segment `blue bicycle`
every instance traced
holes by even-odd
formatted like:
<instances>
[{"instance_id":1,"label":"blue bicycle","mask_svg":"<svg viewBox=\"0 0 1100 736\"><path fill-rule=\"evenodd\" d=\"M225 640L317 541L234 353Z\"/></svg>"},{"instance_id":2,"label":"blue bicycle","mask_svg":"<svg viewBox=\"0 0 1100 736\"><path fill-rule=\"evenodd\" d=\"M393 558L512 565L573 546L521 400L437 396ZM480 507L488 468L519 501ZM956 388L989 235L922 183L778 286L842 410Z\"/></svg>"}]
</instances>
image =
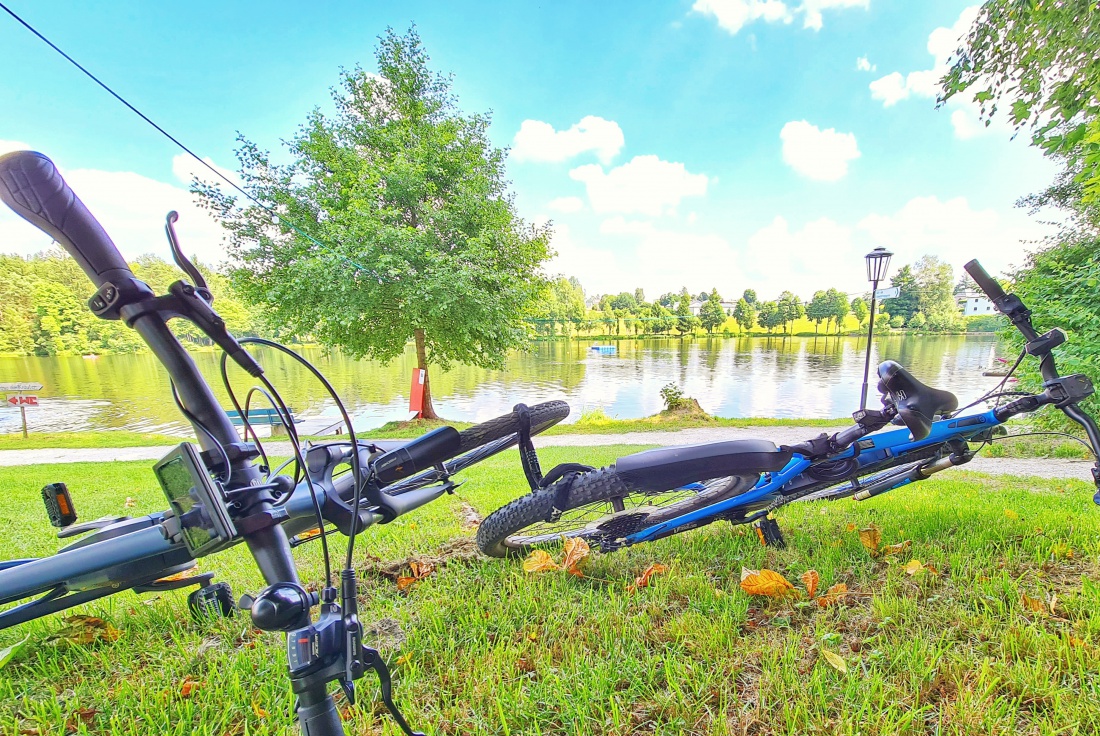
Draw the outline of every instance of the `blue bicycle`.
<instances>
[{"instance_id":1,"label":"blue bicycle","mask_svg":"<svg viewBox=\"0 0 1100 736\"><path fill-rule=\"evenodd\" d=\"M649 450L621 458L602 470L572 463L560 465L543 476L533 451L520 454L532 492L491 513L478 528L477 544L485 554L501 557L523 553L536 545L560 543L563 538L580 537L605 552L670 536L723 519L736 524L756 523L766 544L782 545L783 538L771 513L793 501L851 497L861 501L966 463L997 434L997 428L1012 417L1053 405L1084 428L1096 463L1091 471L1098 490L1093 500L1100 505L1100 430L1078 403L1093 393L1092 382L1084 375L1059 376L1052 353L1067 337L1059 328L1040 336L1031 324L1030 312L1015 295L1005 293L975 260L964 267L995 304L1023 334L1026 345L1009 376L1028 354L1038 359L1044 383L1041 393L1004 390L1008 376L993 390L960 410L955 395L923 385L897 362L886 361L877 368L883 409L856 411L853 426L831 435L824 434L799 444L778 447L768 440L741 440ZM995 408L967 414L963 412L986 401L997 402ZM888 431L880 431L893 424L904 426Z\"/></svg>"}]
</instances>

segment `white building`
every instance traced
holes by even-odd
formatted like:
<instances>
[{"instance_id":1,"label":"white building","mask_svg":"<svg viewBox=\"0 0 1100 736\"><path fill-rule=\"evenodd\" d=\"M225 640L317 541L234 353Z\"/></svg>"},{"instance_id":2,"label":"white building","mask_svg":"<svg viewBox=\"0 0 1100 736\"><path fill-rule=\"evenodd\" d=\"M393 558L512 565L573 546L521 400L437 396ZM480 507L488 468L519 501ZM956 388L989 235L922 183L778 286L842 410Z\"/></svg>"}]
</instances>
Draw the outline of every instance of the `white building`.
<instances>
[{"instance_id":1,"label":"white building","mask_svg":"<svg viewBox=\"0 0 1100 736\"><path fill-rule=\"evenodd\" d=\"M690 304L690 308L693 316L699 316L703 306L706 302L692 300ZM722 300L721 303L723 310L727 315L731 315L733 310L737 306L735 301Z\"/></svg>"},{"instance_id":2,"label":"white building","mask_svg":"<svg viewBox=\"0 0 1100 736\"><path fill-rule=\"evenodd\" d=\"M963 316L991 315L997 313L993 303L986 297L984 293L978 291L968 290L956 294L956 300L961 312Z\"/></svg>"}]
</instances>

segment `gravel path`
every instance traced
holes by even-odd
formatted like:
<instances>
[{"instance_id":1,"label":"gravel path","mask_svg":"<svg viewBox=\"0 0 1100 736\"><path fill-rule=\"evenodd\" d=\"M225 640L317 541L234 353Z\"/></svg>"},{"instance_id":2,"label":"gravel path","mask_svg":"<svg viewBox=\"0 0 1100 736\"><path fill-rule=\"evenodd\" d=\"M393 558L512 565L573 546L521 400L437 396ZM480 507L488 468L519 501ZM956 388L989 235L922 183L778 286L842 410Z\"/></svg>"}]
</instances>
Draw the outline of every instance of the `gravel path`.
<instances>
[{"instance_id":1,"label":"gravel path","mask_svg":"<svg viewBox=\"0 0 1100 736\"><path fill-rule=\"evenodd\" d=\"M721 428L699 428L674 431L640 432L604 435L590 434L561 435L536 438L538 447L559 446L585 447L615 444L638 445L678 445L751 438L767 438L778 444L789 444L807 439L823 432L833 432L844 427L781 427ZM9 450L0 451L0 467L58 463L157 460L172 448L163 447L71 449ZM966 466L965 470L1002 475L1072 478L1091 481L1091 462L1079 460L1029 458L975 458ZM289 456L292 452L290 443L283 442L265 442L265 449L270 455Z\"/></svg>"}]
</instances>

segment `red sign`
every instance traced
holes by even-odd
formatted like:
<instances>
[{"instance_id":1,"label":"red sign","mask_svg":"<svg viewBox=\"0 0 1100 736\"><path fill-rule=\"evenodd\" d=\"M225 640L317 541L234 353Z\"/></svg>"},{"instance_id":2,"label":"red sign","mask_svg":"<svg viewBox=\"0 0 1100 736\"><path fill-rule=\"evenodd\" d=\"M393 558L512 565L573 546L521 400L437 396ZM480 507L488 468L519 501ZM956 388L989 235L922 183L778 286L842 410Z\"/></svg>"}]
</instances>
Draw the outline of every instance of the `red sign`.
<instances>
[{"instance_id":1,"label":"red sign","mask_svg":"<svg viewBox=\"0 0 1100 736\"><path fill-rule=\"evenodd\" d=\"M27 395L25 396L13 396L7 398L7 402L13 406L39 406L38 401L38 397L34 395Z\"/></svg>"},{"instance_id":2,"label":"red sign","mask_svg":"<svg viewBox=\"0 0 1100 736\"><path fill-rule=\"evenodd\" d=\"M414 369L412 375L409 408L410 412L415 412L419 419L423 410L423 403L424 385L426 377L426 370L422 369Z\"/></svg>"}]
</instances>

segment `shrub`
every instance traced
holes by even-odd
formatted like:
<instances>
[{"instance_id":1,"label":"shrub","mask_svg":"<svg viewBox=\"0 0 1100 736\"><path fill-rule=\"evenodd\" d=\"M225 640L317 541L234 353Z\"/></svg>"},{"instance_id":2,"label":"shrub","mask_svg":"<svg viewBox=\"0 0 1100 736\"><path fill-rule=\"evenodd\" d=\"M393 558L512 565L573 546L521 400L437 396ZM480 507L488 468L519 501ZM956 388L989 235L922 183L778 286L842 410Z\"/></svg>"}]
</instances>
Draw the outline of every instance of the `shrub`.
<instances>
[{"instance_id":1,"label":"shrub","mask_svg":"<svg viewBox=\"0 0 1100 736\"><path fill-rule=\"evenodd\" d=\"M896 315L891 318L889 322L890 327L895 328L901 328L905 326L906 322L904 315Z\"/></svg>"},{"instance_id":2,"label":"shrub","mask_svg":"<svg viewBox=\"0 0 1100 736\"><path fill-rule=\"evenodd\" d=\"M927 325L927 320L924 314L918 311L909 321L908 326L913 329L924 329Z\"/></svg>"},{"instance_id":3,"label":"shrub","mask_svg":"<svg viewBox=\"0 0 1100 736\"><path fill-rule=\"evenodd\" d=\"M673 383L668 383L660 390L660 394L667 410L674 410L679 408L684 404L683 391Z\"/></svg>"}]
</instances>

